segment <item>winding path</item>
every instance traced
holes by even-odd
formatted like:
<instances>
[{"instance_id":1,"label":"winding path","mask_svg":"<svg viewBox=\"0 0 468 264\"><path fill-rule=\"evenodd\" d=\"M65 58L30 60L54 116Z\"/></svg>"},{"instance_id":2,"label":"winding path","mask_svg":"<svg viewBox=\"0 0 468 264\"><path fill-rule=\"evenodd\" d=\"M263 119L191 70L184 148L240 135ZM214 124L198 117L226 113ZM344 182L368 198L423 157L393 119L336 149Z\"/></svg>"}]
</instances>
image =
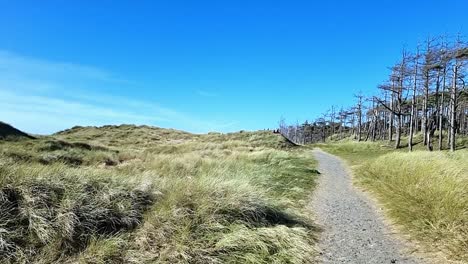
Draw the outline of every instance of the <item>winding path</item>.
<instances>
[{"instance_id":1,"label":"winding path","mask_svg":"<svg viewBox=\"0 0 468 264\"><path fill-rule=\"evenodd\" d=\"M316 215L318 224L323 228L319 245L323 263L334 263L381 264L389 263L422 264L423 260L405 251L405 246L395 237L384 223L378 213L375 204L370 200L359 190L353 187L350 177L343 162L337 157L316 149L313 153L319 164L319 170L322 174L312 202Z\"/></svg>"}]
</instances>

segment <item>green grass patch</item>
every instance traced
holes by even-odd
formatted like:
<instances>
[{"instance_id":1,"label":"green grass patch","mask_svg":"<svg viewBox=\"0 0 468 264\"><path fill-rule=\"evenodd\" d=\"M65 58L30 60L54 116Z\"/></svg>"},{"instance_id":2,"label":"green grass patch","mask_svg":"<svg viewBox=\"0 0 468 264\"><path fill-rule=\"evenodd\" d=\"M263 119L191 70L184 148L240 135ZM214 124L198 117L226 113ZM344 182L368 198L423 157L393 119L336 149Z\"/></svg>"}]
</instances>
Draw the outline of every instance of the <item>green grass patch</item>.
<instances>
[{"instance_id":1,"label":"green grass patch","mask_svg":"<svg viewBox=\"0 0 468 264\"><path fill-rule=\"evenodd\" d=\"M353 165L363 164L362 163L376 158L381 155L392 152L394 150L383 142L367 142L343 141L326 144L316 144L313 146L323 149L323 150L333 154L344 158L348 161Z\"/></svg>"}]
</instances>

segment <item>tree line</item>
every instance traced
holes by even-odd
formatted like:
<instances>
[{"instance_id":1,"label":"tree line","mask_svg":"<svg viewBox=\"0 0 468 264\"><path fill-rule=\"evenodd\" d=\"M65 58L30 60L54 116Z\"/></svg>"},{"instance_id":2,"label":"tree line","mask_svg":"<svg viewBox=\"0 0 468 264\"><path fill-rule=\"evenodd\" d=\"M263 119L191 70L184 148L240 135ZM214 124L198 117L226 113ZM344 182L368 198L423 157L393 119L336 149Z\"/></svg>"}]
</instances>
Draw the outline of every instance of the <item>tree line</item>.
<instances>
[{"instance_id":1,"label":"tree line","mask_svg":"<svg viewBox=\"0 0 468 264\"><path fill-rule=\"evenodd\" d=\"M456 148L456 140L458 135L468 135L468 90L466 85L468 65L468 43L460 36L451 38L447 37L440 37L428 38L411 52L403 48L399 61L389 68L390 72L387 80L377 86L376 95L364 95L360 93L355 96L355 105L345 108L333 107L314 121L291 124L287 124L283 118L279 123L279 132L294 143L305 144L352 137L358 141L368 141L387 140L397 148L402 147L402 136L408 137L408 150L412 150L415 143L414 136L420 132L422 136L422 143L430 152L435 148L439 150L447 148L454 152Z\"/></svg>"}]
</instances>

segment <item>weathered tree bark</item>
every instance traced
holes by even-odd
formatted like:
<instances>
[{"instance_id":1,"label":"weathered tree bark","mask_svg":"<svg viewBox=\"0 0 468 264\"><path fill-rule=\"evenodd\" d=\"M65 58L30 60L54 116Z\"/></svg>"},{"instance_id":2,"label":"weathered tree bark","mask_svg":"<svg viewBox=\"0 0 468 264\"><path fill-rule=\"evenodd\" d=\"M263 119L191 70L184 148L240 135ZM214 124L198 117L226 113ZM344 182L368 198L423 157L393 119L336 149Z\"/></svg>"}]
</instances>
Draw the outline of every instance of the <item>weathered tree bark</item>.
<instances>
[{"instance_id":1,"label":"weathered tree bark","mask_svg":"<svg viewBox=\"0 0 468 264\"><path fill-rule=\"evenodd\" d=\"M433 144L432 139L434 136L435 131L437 126L436 127L437 117L435 111L431 116L431 117L428 121L428 125L427 147L428 150L431 151L433 150Z\"/></svg>"},{"instance_id":2,"label":"weathered tree bark","mask_svg":"<svg viewBox=\"0 0 468 264\"><path fill-rule=\"evenodd\" d=\"M393 132L394 116L394 112L393 96L393 92L391 93L390 106L389 124L388 131L388 135L389 143L390 145L393 140Z\"/></svg>"},{"instance_id":3,"label":"weathered tree bark","mask_svg":"<svg viewBox=\"0 0 468 264\"><path fill-rule=\"evenodd\" d=\"M358 121L357 128L357 140L359 143L362 139L362 100L363 96L360 94L355 96L358 98L357 109L356 107L357 113L357 117Z\"/></svg>"},{"instance_id":4,"label":"weathered tree bark","mask_svg":"<svg viewBox=\"0 0 468 264\"><path fill-rule=\"evenodd\" d=\"M413 151L413 140L415 121L414 123L415 118L416 104L416 97L417 83L418 69L419 49L418 51L415 58L414 72L413 79L413 83L412 98L411 105L410 122L409 132L408 147L409 151Z\"/></svg>"},{"instance_id":5,"label":"weathered tree bark","mask_svg":"<svg viewBox=\"0 0 468 264\"><path fill-rule=\"evenodd\" d=\"M344 120L343 122L344 117L343 108L341 108L339 113L340 123L339 132L340 136L340 140L344 139L343 138L343 124Z\"/></svg>"},{"instance_id":6,"label":"weathered tree bark","mask_svg":"<svg viewBox=\"0 0 468 264\"><path fill-rule=\"evenodd\" d=\"M401 135L402 119L402 115L397 115L397 121L396 132L395 149L398 149L400 147L401 139Z\"/></svg>"},{"instance_id":7,"label":"weathered tree bark","mask_svg":"<svg viewBox=\"0 0 468 264\"><path fill-rule=\"evenodd\" d=\"M429 87L429 77L430 79L429 70L425 68L424 77L424 91L423 95L422 116L422 122L421 126L422 126L423 141L423 145L427 145L427 132L428 132L427 128L428 116L427 118L428 112L428 107Z\"/></svg>"},{"instance_id":8,"label":"weathered tree bark","mask_svg":"<svg viewBox=\"0 0 468 264\"><path fill-rule=\"evenodd\" d=\"M437 77L436 84L435 99L436 103L432 118L431 117L431 122L433 122L429 128L428 138L427 139L428 143L427 147L429 151L433 150L432 138L433 139L436 128L437 130L439 118L437 117L440 115L439 108L439 98L440 78L440 65L437 69Z\"/></svg>"},{"instance_id":9,"label":"weathered tree bark","mask_svg":"<svg viewBox=\"0 0 468 264\"><path fill-rule=\"evenodd\" d=\"M444 107L444 101L446 82L446 70L444 67L442 92L440 107L439 110L439 131L438 146L438 150L441 151L442 149L443 131L443 125Z\"/></svg>"},{"instance_id":10,"label":"weathered tree bark","mask_svg":"<svg viewBox=\"0 0 468 264\"><path fill-rule=\"evenodd\" d=\"M450 151L455 151L456 139L456 120L457 98L457 86L458 70L458 66L456 62L453 68L453 75L452 86L450 94L450 101L451 105L450 110Z\"/></svg>"},{"instance_id":11,"label":"weathered tree bark","mask_svg":"<svg viewBox=\"0 0 468 264\"><path fill-rule=\"evenodd\" d=\"M335 135L335 108L336 107L332 106L330 115L330 119L331 133L332 136Z\"/></svg>"},{"instance_id":12,"label":"weathered tree bark","mask_svg":"<svg viewBox=\"0 0 468 264\"><path fill-rule=\"evenodd\" d=\"M372 124L373 124L372 129L372 141L375 141L376 139L376 134L378 119L378 111L375 105L375 100L372 100L372 111L373 115Z\"/></svg>"},{"instance_id":13,"label":"weathered tree bark","mask_svg":"<svg viewBox=\"0 0 468 264\"><path fill-rule=\"evenodd\" d=\"M395 68L396 74L396 78L398 86L396 87L395 92L396 100L395 113L397 117L396 140L395 145L395 149L398 149L400 147L402 128L402 117L403 113L402 109L403 101L404 83L407 76L407 61L408 57L407 53L403 50L403 55L401 63Z\"/></svg>"}]
</instances>

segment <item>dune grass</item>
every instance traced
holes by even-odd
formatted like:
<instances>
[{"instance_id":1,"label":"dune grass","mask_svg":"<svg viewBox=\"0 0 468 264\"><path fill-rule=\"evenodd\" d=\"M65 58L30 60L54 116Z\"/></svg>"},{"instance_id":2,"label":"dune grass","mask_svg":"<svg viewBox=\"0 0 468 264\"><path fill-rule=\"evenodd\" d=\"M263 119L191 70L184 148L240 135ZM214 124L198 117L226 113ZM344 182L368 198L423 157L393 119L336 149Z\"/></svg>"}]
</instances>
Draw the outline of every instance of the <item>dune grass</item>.
<instances>
[{"instance_id":1,"label":"dune grass","mask_svg":"<svg viewBox=\"0 0 468 264\"><path fill-rule=\"evenodd\" d=\"M118 177L105 171L71 168L64 164L57 164L46 166L39 164L14 164L2 162L0 170L0 210L0 221L1 225L0 242L0 256L2 262L21 263L37 262L46 263L61 259L61 254L72 254L83 250L94 236L111 236L127 230L133 230L141 223L144 213L155 200L155 196L151 190L151 186L141 186L136 178Z\"/></svg>"},{"instance_id":2,"label":"dune grass","mask_svg":"<svg viewBox=\"0 0 468 264\"><path fill-rule=\"evenodd\" d=\"M314 247L316 230L306 205L317 176L314 160L304 150L292 147L280 137L269 132L249 132L226 134L193 135L184 132L147 127L123 126L109 126L100 128L75 128L52 136L11 142L0 141L0 263L314 263L316 252Z\"/></svg>"},{"instance_id":3,"label":"dune grass","mask_svg":"<svg viewBox=\"0 0 468 264\"><path fill-rule=\"evenodd\" d=\"M359 184L373 191L380 199L388 210L389 216L402 226L415 238L429 246L434 250L443 252L452 259L468 261L468 151L462 151L451 153L442 152L432 153L418 151L411 153L392 153L384 155L360 167L355 172L358 177Z\"/></svg>"},{"instance_id":4,"label":"dune grass","mask_svg":"<svg viewBox=\"0 0 468 264\"><path fill-rule=\"evenodd\" d=\"M393 150L383 142L360 142L345 141L318 145L324 150L344 158L352 165L356 184L372 192L385 207L389 217L406 233L422 244L427 251L442 252L447 259L457 261L468 262L468 150L461 146L455 153L417 150L409 154L406 149ZM465 139L460 137L459 142L464 145ZM415 147L415 149L423 149L422 144Z\"/></svg>"},{"instance_id":5,"label":"dune grass","mask_svg":"<svg viewBox=\"0 0 468 264\"><path fill-rule=\"evenodd\" d=\"M326 151L344 158L353 165L363 164L363 162L371 160L385 154L393 151L393 149L382 142L358 142L350 140L345 140L336 142L324 144L315 144L314 147L318 147Z\"/></svg>"}]
</instances>

